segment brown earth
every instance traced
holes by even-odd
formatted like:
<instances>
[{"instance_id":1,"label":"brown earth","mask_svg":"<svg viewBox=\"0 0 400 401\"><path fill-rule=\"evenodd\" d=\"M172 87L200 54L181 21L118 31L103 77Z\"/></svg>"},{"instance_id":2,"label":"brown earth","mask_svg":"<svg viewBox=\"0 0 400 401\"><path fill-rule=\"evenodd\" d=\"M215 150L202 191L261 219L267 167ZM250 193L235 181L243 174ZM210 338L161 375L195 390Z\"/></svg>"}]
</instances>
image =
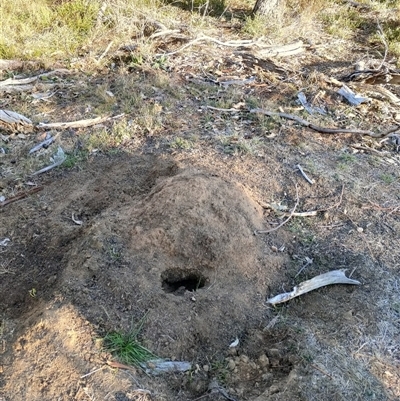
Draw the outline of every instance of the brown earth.
<instances>
[{"instance_id":1,"label":"brown earth","mask_svg":"<svg viewBox=\"0 0 400 401\"><path fill-rule=\"evenodd\" d=\"M190 159L179 161L170 156L143 155L113 157L97 156L83 170L53 174L42 192L2 210L2 235L11 239L2 256L3 261L9 260L8 270L2 273L1 309L7 318L3 320L3 396L4 400L98 399L138 399L137 388L144 386L152 391L154 399L187 400L205 395L210 381L216 374L235 398L253 400L275 400L290 394L290 399L345 399L339 394L334 395L335 387L347 375L354 375L351 392L361 391L359 399L388 399L391 390L377 374L384 355L377 357L376 365L366 364L355 355L348 367L349 343L357 343L357 348L382 335L382 309L395 306L399 295L391 292L388 274L382 274L385 265L364 252L351 249L356 232L342 227L333 234L326 232L311 246L284 229L264 238L253 233L264 226L262 209L251 190L227 177L240 162L229 160L222 175L221 166L196 168ZM105 365L108 355L96 346L96 340L112 329L128 329L145 314L146 318L142 334L148 348L161 357L191 361L195 367L190 375L171 375L168 380L148 378L139 372L117 371L105 368L87 377L82 376ZM265 301L272 291L276 294L297 266L305 245L318 266L312 272L322 272L341 267L356 271L354 276L364 282L360 288L340 286L323 289L274 310L266 306ZM195 287L177 288L176 281L186 279L198 281ZM238 336L240 346L233 351L228 346ZM385 372L396 375L396 366L385 365ZM285 252L274 252L274 246L285 244ZM81 226L73 223L72 215L83 222ZM368 376L368 389L363 384L363 376ZM393 215L391 225L400 224ZM215 394L209 399L220 399Z\"/></svg>"}]
</instances>

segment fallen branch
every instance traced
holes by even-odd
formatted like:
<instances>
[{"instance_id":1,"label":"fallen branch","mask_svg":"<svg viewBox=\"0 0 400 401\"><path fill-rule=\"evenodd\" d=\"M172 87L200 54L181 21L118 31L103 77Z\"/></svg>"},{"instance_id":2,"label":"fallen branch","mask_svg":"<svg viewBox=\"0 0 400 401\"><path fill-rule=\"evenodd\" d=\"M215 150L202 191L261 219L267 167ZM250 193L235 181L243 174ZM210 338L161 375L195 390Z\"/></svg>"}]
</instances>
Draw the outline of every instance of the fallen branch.
<instances>
[{"instance_id":1,"label":"fallen branch","mask_svg":"<svg viewBox=\"0 0 400 401\"><path fill-rule=\"evenodd\" d=\"M202 35L197 38L192 40L175 51L167 53L162 54L158 54L155 56L170 56L181 52L191 46L203 41L213 42L221 46L247 49L250 48L258 48L256 55L260 58L271 57L280 55L285 56L299 53L305 49L303 42L299 41L292 44L280 46L267 45L259 40L255 41L251 40L235 40L224 42L218 39L204 35Z\"/></svg>"},{"instance_id":2,"label":"fallen branch","mask_svg":"<svg viewBox=\"0 0 400 401\"><path fill-rule=\"evenodd\" d=\"M249 110L250 113L258 113L273 117L277 116L278 117L287 119L295 121L304 126L321 133L334 134L355 134L366 135L375 138L383 138L400 129L400 125L393 126L387 130L382 133L374 133L373 131L353 129L331 128L326 128L315 125L310 122L292 114L283 113L279 112L274 112L258 108Z\"/></svg>"},{"instance_id":3,"label":"fallen branch","mask_svg":"<svg viewBox=\"0 0 400 401\"><path fill-rule=\"evenodd\" d=\"M9 78L3 81L0 81L0 87L14 85L24 85L29 84L36 81L40 78L42 77L46 77L57 74L58 73L65 74L69 74L70 72L69 70L65 69L58 69L44 73L31 77L19 79Z\"/></svg>"},{"instance_id":4,"label":"fallen branch","mask_svg":"<svg viewBox=\"0 0 400 401\"><path fill-rule=\"evenodd\" d=\"M14 202L25 198L28 196L40 191L45 187L41 186L40 186L24 192L6 200L2 202L0 202L0 206L2 207Z\"/></svg>"},{"instance_id":5,"label":"fallen branch","mask_svg":"<svg viewBox=\"0 0 400 401\"><path fill-rule=\"evenodd\" d=\"M57 129L76 128L80 128L92 126L101 123L111 118L107 116L105 117L98 117L91 119L82 120L70 122L48 123L40 123L38 124L38 128L43 129Z\"/></svg>"},{"instance_id":6,"label":"fallen branch","mask_svg":"<svg viewBox=\"0 0 400 401\"><path fill-rule=\"evenodd\" d=\"M389 213L389 215L395 213L400 210L400 205L396 206L387 207L381 206L369 200L368 202L373 206L369 206L365 205L361 206L361 209L375 209L386 212L387 210Z\"/></svg>"},{"instance_id":7,"label":"fallen branch","mask_svg":"<svg viewBox=\"0 0 400 401\"><path fill-rule=\"evenodd\" d=\"M379 151L370 147L357 144L351 145L352 148L359 150L367 151L372 153L378 156L385 156L390 155L390 152L386 151Z\"/></svg>"},{"instance_id":8,"label":"fallen branch","mask_svg":"<svg viewBox=\"0 0 400 401\"><path fill-rule=\"evenodd\" d=\"M267 300L267 303L274 305L285 302L289 301L289 300L314 290L325 286L336 284L349 284L358 285L362 284L359 281L347 278L345 275L345 268L340 270L336 270L326 273L317 276L312 279L303 282L297 286L290 292L280 294Z\"/></svg>"},{"instance_id":9,"label":"fallen branch","mask_svg":"<svg viewBox=\"0 0 400 401\"><path fill-rule=\"evenodd\" d=\"M225 112L238 112L241 110L233 108L227 109L219 108L211 106L207 106L206 105L207 109L218 111Z\"/></svg>"},{"instance_id":10,"label":"fallen branch","mask_svg":"<svg viewBox=\"0 0 400 401\"><path fill-rule=\"evenodd\" d=\"M285 220L280 224L274 228L269 230L255 230L254 234L256 235L259 234L264 234L272 232L277 230L285 224L292 218L299 203L298 189L297 184L295 184L296 190L296 202L294 207L290 213L287 219Z\"/></svg>"},{"instance_id":11,"label":"fallen branch","mask_svg":"<svg viewBox=\"0 0 400 401\"><path fill-rule=\"evenodd\" d=\"M30 120L24 116L15 112L8 110L0 110L0 128L13 133L16 132L34 132L35 129L57 129L80 128L88 127L108 121L114 120L123 117L124 113L114 116L97 117L92 119L81 120L69 122L44 123L40 123L36 125Z\"/></svg>"}]
</instances>

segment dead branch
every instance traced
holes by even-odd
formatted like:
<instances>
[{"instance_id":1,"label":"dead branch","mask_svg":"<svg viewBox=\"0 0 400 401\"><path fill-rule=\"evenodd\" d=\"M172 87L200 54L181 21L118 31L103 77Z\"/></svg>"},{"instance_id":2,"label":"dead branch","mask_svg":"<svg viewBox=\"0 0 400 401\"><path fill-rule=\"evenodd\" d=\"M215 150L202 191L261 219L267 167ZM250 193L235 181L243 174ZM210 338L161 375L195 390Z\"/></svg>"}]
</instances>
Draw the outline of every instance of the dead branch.
<instances>
[{"instance_id":1,"label":"dead branch","mask_svg":"<svg viewBox=\"0 0 400 401\"><path fill-rule=\"evenodd\" d=\"M116 119L124 116L124 113L116 116L112 116L98 117L91 119L81 120L70 122L48 123L39 123L37 127L39 129L56 129L77 128L81 128L88 127L108 121Z\"/></svg>"},{"instance_id":2,"label":"dead branch","mask_svg":"<svg viewBox=\"0 0 400 401\"><path fill-rule=\"evenodd\" d=\"M27 197L28 196L40 191L43 190L44 187L42 186L38 186L40 187L37 187L19 194L2 202L0 202L0 206L2 207L14 202L22 199Z\"/></svg>"},{"instance_id":3,"label":"dead branch","mask_svg":"<svg viewBox=\"0 0 400 401\"><path fill-rule=\"evenodd\" d=\"M359 281L347 278L345 275L345 268L340 270L336 270L323 274L317 276L312 279L305 281L294 287L294 289L290 292L280 294L271 298L267 300L267 303L274 305L285 302L289 300L324 286L336 284L349 284L358 285L362 284Z\"/></svg>"},{"instance_id":4,"label":"dead branch","mask_svg":"<svg viewBox=\"0 0 400 401\"><path fill-rule=\"evenodd\" d=\"M342 185L342 187L338 202L326 208L319 209L311 211L303 212L293 212L293 210L289 213L284 213L283 216L300 217L307 217L316 216L319 212L323 212L336 208L341 204L343 196L344 190L344 185ZM274 210L275 211L279 211L274 207L270 204L265 204L261 207L266 208L270 208ZM278 228L280 227L275 227L274 230Z\"/></svg>"},{"instance_id":5,"label":"dead branch","mask_svg":"<svg viewBox=\"0 0 400 401\"><path fill-rule=\"evenodd\" d=\"M375 149L365 146L357 144L353 144L355 145L351 145L351 147L358 150L362 150L370 152L378 156L385 156L390 155L390 152L386 151L379 151Z\"/></svg>"},{"instance_id":6,"label":"dead branch","mask_svg":"<svg viewBox=\"0 0 400 401\"><path fill-rule=\"evenodd\" d=\"M55 70L40 74L36 76L20 79L9 78L3 81L0 81L0 87L15 85L24 85L29 84L36 81L40 78L42 77L46 77L57 74L58 73L65 74L69 74L70 72L69 70L65 69L57 69Z\"/></svg>"},{"instance_id":7,"label":"dead branch","mask_svg":"<svg viewBox=\"0 0 400 401\"><path fill-rule=\"evenodd\" d=\"M327 208L323 209L319 209L318 211L326 211L330 210L334 208L337 208L342 202L344 190L344 185L342 185L340 196L338 202L331 206Z\"/></svg>"},{"instance_id":8,"label":"dead branch","mask_svg":"<svg viewBox=\"0 0 400 401\"><path fill-rule=\"evenodd\" d=\"M238 112L241 110L233 108L227 109L219 108L211 106L207 106L206 105L207 109L218 111L225 112Z\"/></svg>"},{"instance_id":9,"label":"dead branch","mask_svg":"<svg viewBox=\"0 0 400 401\"><path fill-rule=\"evenodd\" d=\"M161 54L157 54L157 56L163 55L166 56L170 56L179 53L188 48L200 42L205 41L212 42L217 44L221 46L239 48L245 49L252 48L257 48L257 57L262 58L271 57L280 55L285 56L298 53L305 50L304 42L298 41L292 44L280 46L268 45L264 43L260 40L255 41L251 40L235 40L224 42L218 39L204 35L201 35L197 38L192 40L184 45L180 48L175 51L167 53Z\"/></svg>"},{"instance_id":10,"label":"dead branch","mask_svg":"<svg viewBox=\"0 0 400 401\"><path fill-rule=\"evenodd\" d=\"M296 192L296 201L295 205L289 215L288 218L281 223L277 226L272 229L268 230L255 230L254 234L264 234L273 232L277 230L285 224L292 218L299 203L299 199L298 188L297 184L295 184Z\"/></svg>"},{"instance_id":11,"label":"dead branch","mask_svg":"<svg viewBox=\"0 0 400 401\"><path fill-rule=\"evenodd\" d=\"M353 129L330 128L326 128L318 126L293 114L290 114L278 112L274 112L258 108L249 110L250 113L258 113L273 117L275 116L295 121L302 125L320 133L333 134L353 134L366 135L375 138L383 138L398 130L400 127L400 125L392 126L387 130L381 133L374 133L373 131Z\"/></svg>"},{"instance_id":12,"label":"dead branch","mask_svg":"<svg viewBox=\"0 0 400 401\"><path fill-rule=\"evenodd\" d=\"M0 128L13 133L18 132L22 132L26 133L29 132L33 132L34 126L31 120L20 114L9 110L0 110Z\"/></svg>"},{"instance_id":13,"label":"dead branch","mask_svg":"<svg viewBox=\"0 0 400 401\"><path fill-rule=\"evenodd\" d=\"M9 110L0 110L0 128L12 133L19 132L25 132L23 133L33 132L37 129L57 129L80 128L88 127L108 121L114 120L123 117L124 113L114 116L97 117L92 119L81 120L69 122L45 123L41 123L34 125L31 120L20 114Z\"/></svg>"},{"instance_id":14,"label":"dead branch","mask_svg":"<svg viewBox=\"0 0 400 401\"><path fill-rule=\"evenodd\" d=\"M363 209L375 209L386 212L387 210L389 215L395 213L399 210L400 210L400 205L391 207L384 207L377 204L369 200L368 202L372 205L370 206L364 205L360 208Z\"/></svg>"}]
</instances>

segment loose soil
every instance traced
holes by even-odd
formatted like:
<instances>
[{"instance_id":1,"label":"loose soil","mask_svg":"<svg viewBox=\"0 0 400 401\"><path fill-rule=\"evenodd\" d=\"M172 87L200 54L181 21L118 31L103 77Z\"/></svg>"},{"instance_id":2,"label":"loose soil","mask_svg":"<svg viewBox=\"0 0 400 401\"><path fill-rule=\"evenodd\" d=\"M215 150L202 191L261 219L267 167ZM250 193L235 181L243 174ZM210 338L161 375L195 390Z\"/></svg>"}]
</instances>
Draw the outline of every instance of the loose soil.
<instances>
[{"instance_id":1,"label":"loose soil","mask_svg":"<svg viewBox=\"0 0 400 401\"><path fill-rule=\"evenodd\" d=\"M201 109L197 84L184 81L183 75L166 74L172 85L142 97L151 104L172 98L169 111L176 117L156 132L149 129L146 135L133 134L130 142L109 152L93 150L82 160L32 179L27 172L36 170L34 165L55 152L55 148L45 149L37 159L26 157L28 146L40 140L36 135L3 140L7 151L2 157L1 187L7 198L36 184L44 189L0 208L0 239L10 238L0 246L0 356L0 400L219 400L228 399L256 401L291 400L400 400L399 202L400 198L399 157L394 148L386 146L387 158L353 150L354 135L325 136L290 123L269 122L270 126L262 133L256 119L220 116L219 112ZM103 348L102 338L111 331L129 332L141 322L140 341L160 358L191 362L193 368L187 373L170 373L155 377L137 369L116 369L107 364L117 359ZM55 120L85 118L86 103L100 101L91 96L91 90L110 87L117 95L127 84L126 76L113 74L84 79L78 72L74 82L86 82L79 90L73 85L50 101L58 111ZM347 269L348 275L362 282L360 286L337 285L323 288L272 308L266 300L313 276L340 268ZM99 128L64 131L57 141L70 153L82 146L83 134ZM256 235L256 230L276 228L284 218L276 210L290 211L296 203L296 186L300 200L296 212L319 211L315 217L293 216L285 225L268 234ZM263 85L251 89L251 96L282 102L290 95L289 86L272 88L268 93ZM240 151L239 143L259 137L263 144L255 150ZM316 182L311 186L294 167L300 163ZM9 96L6 108L18 111L21 99ZM151 86L154 78L143 72L139 84ZM242 134L222 142L222 131ZM341 102L332 94L332 109ZM174 86L179 94L171 98L169 91ZM222 391L212 391L211 384L216 382ZM236 338L240 341L237 347L228 347ZM47 105L35 105L41 112ZM227 96L224 88L218 96Z\"/></svg>"}]
</instances>

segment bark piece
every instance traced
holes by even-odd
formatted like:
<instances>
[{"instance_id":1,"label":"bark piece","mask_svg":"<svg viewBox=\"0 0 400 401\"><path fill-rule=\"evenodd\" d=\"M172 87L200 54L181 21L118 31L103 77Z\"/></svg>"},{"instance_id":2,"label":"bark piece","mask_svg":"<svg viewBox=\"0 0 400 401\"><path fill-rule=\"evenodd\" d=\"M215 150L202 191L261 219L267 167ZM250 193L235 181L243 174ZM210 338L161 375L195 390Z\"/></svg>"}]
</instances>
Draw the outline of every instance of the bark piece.
<instances>
[{"instance_id":1,"label":"bark piece","mask_svg":"<svg viewBox=\"0 0 400 401\"><path fill-rule=\"evenodd\" d=\"M336 284L350 284L357 285L361 284L359 281L348 278L345 275L345 269L339 269L341 270L336 270L326 273L317 276L312 279L305 281L294 287L294 289L290 292L280 294L267 300L267 303L274 305L285 302L289 301L289 300L324 286Z\"/></svg>"}]
</instances>

